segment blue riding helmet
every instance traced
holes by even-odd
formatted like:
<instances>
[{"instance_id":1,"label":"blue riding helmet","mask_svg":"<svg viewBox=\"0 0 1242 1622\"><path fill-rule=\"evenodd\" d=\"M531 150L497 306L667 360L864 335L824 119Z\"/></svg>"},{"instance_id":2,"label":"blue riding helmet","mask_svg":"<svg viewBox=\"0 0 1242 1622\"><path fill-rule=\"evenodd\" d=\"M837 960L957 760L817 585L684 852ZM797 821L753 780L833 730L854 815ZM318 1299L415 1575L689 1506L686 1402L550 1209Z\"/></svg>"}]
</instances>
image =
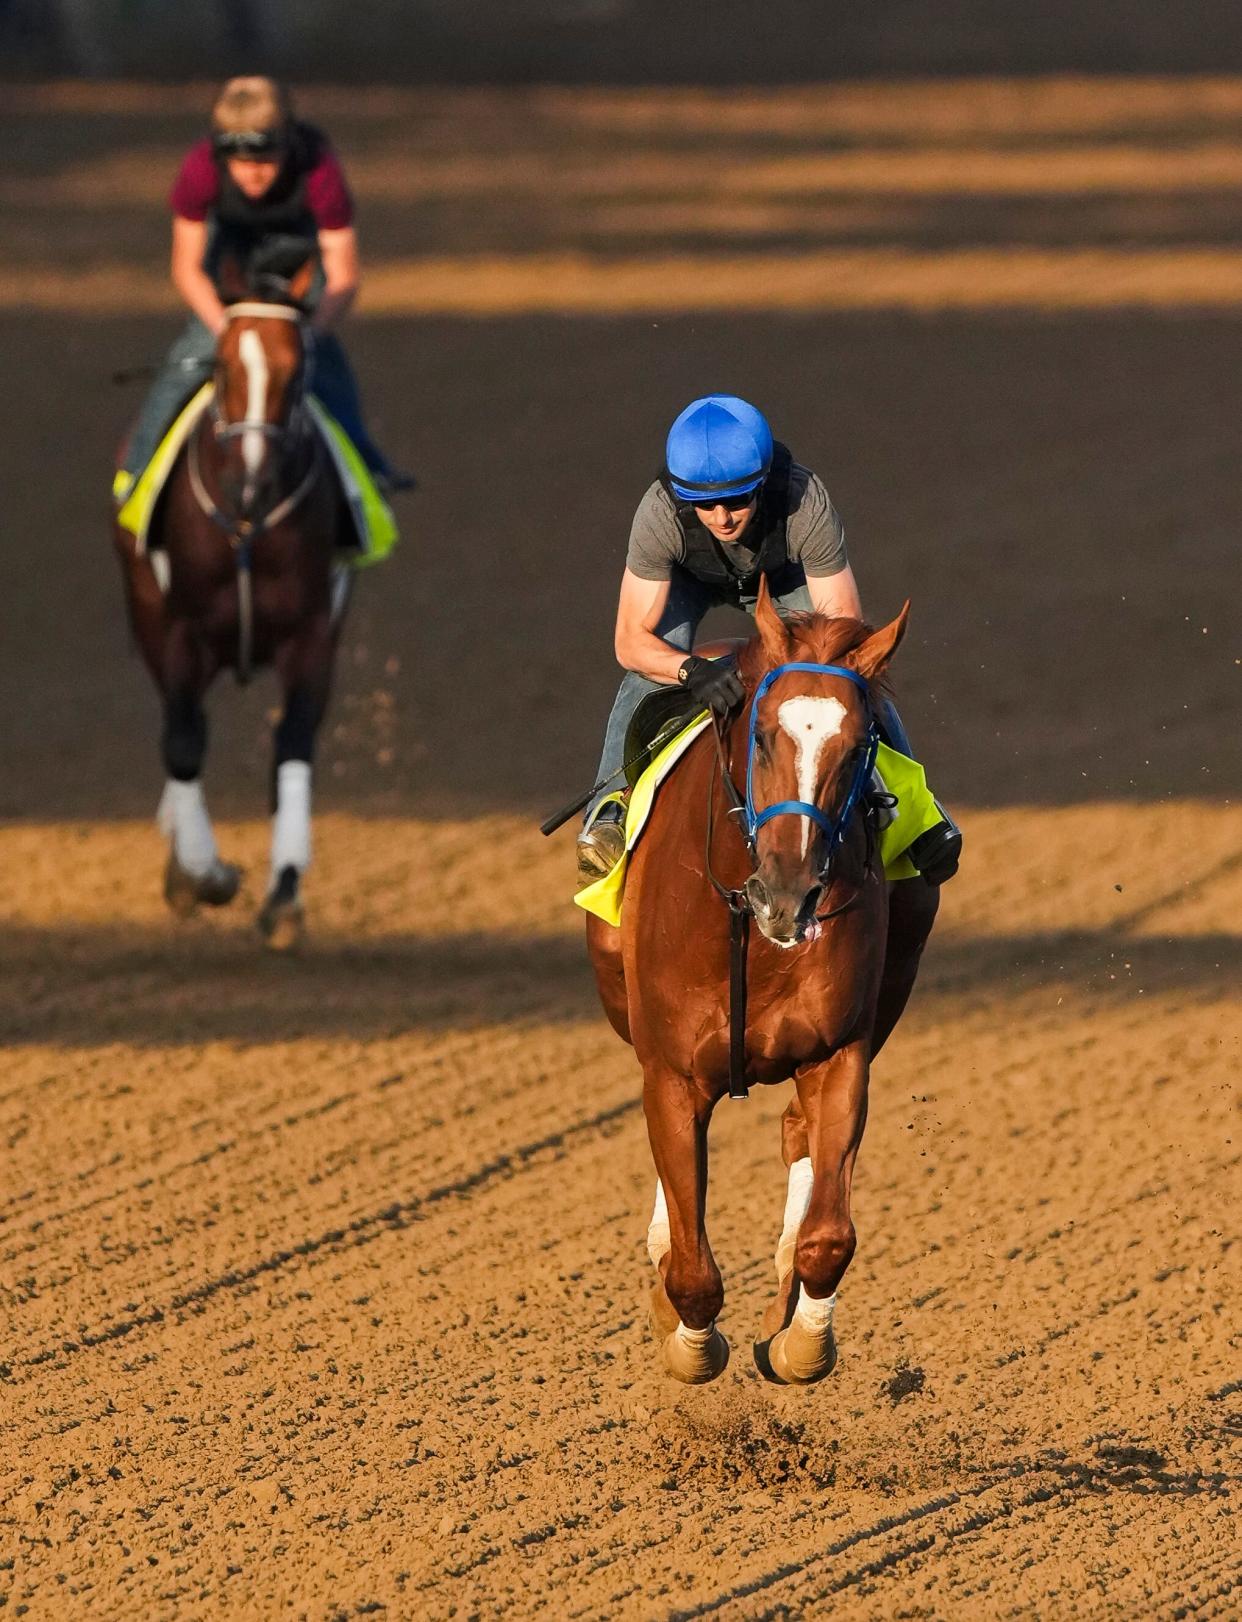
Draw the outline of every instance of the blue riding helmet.
<instances>
[{"instance_id":1,"label":"blue riding helmet","mask_svg":"<svg viewBox=\"0 0 1242 1622\"><path fill-rule=\"evenodd\" d=\"M773 458L773 437L764 415L742 399L727 395L712 395L696 400L675 419L666 442L666 467L670 485L677 496L687 502L703 504L748 493L764 482Z\"/></svg>"}]
</instances>

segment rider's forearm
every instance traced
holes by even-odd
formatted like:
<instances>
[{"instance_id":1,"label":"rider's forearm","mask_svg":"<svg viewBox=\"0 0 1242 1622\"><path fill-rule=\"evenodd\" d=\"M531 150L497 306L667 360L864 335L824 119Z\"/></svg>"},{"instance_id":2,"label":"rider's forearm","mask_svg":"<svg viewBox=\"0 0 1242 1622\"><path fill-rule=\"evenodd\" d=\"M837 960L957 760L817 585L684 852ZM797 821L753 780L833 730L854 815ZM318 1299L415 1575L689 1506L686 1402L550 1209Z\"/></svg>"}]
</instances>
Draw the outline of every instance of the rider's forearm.
<instances>
[{"instance_id":1,"label":"rider's forearm","mask_svg":"<svg viewBox=\"0 0 1242 1622\"><path fill-rule=\"evenodd\" d=\"M618 661L623 667L656 682L673 685L678 679L678 672L688 655L684 650L676 649L655 634L642 628L617 633L615 648Z\"/></svg>"},{"instance_id":2,"label":"rider's forearm","mask_svg":"<svg viewBox=\"0 0 1242 1622\"><path fill-rule=\"evenodd\" d=\"M174 283L179 293L194 314L214 334L220 330L224 319L224 307L210 278L201 269L174 271Z\"/></svg>"},{"instance_id":3,"label":"rider's forearm","mask_svg":"<svg viewBox=\"0 0 1242 1622\"><path fill-rule=\"evenodd\" d=\"M335 288L327 286L320 298L312 323L315 330L328 331L344 317L356 299L359 284L355 281Z\"/></svg>"}]
</instances>

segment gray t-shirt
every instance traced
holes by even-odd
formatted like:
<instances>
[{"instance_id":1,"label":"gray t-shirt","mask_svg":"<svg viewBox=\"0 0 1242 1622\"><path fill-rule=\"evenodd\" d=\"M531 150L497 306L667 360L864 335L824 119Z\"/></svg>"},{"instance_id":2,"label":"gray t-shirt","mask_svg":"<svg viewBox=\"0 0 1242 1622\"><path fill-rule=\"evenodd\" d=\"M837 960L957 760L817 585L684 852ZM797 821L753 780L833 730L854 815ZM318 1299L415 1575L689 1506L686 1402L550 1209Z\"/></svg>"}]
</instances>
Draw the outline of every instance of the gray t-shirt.
<instances>
[{"instance_id":1,"label":"gray t-shirt","mask_svg":"<svg viewBox=\"0 0 1242 1622\"><path fill-rule=\"evenodd\" d=\"M834 575L848 566L843 525L819 476L794 461L790 475L790 511L787 528L789 559L802 565L807 576L824 577ZM649 581L668 581L674 565L684 562L685 543L672 498L658 480L651 485L640 502L632 524L626 565L634 575ZM729 556L743 573L754 567L756 553L745 544L746 534L738 542L726 543Z\"/></svg>"}]
</instances>

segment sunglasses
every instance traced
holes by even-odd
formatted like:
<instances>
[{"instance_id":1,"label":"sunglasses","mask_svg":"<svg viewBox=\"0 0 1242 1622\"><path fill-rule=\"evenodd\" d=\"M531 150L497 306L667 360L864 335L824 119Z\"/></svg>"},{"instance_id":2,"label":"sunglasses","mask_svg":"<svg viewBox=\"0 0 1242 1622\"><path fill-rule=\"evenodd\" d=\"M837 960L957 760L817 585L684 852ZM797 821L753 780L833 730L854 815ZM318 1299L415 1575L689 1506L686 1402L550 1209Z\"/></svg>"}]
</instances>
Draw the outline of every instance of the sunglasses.
<instances>
[{"instance_id":1,"label":"sunglasses","mask_svg":"<svg viewBox=\"0 0 1242 1622\"><path fill-rule=\"evenodd\" d=\"M716 497L710 500L693 502L693 506L699 511L710 511L722 506L731 513L746 510L757 498L760 491L756 489L742 494Z\"/></svg>"},{"instance_id":2,"label":"sunglasses","mask_svg":"<svg viewBox=\"0 0 1242 1622\"><path fill-rule=\"evenodd\" d=\"M217 132L213 138L213 148L218 155L256 159L276 157L284 152L284 140L278 132Z\"/></svg>"}]
</instances>

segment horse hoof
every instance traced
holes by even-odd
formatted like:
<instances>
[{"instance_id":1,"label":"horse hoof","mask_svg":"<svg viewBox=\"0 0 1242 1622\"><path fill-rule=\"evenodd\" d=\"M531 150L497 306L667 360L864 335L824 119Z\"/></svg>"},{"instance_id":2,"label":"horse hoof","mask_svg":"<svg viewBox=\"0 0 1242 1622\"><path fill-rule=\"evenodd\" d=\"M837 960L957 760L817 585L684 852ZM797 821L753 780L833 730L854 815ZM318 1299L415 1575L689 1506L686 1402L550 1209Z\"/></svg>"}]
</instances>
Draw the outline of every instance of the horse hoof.
<instances>
[{"instance_id":1,"label":"horse hoof","mask_svg":"<svg viewBox=\"0 0 1242 1622\"><path fill-rule=\"evenodd\" d=\"M234 899L238 891L241 878L241 868L216 859L205 874L195 875L188 872L180 865L174 852L170 854L164 877L164 894L167 903L175 915L181 918L188 918L202 905L217 907L226 905Z\"/></svg>"},{"instance_id":2,"label":"horse hoof","mask_svg":"<svg viewBox=\"0 0 1242 1622\"><path fill-rule=\"evenodd\" d=\"M282 870L258 917L258 926L269 948L276 951L291 951L300 946L304 937L304 910L298 894L298 876L296 868L288 867Z\"/></svg>"},{"instance_id":3,"label":"horse hoof","mask_svg":"<svg viewBox=\"0 0 1242 1622\"><path fill-rule=\"evenodd\" d=\"M662 1363L667 1373L685 1384L706 1384L717 1378L727 1366L730 1353L728 1342L714 1323L704 1330L696 1330L679 1323L676 1329L665 1338L661 1350Z\"/></svg>"},{"instance_id":4,"label":"horse hoof","mask_svg":"<svg viewBox=\"0 0 1242 1622\"><path fill-rule=\"evenodd\" d=\"M808 1332L796 1321L764 1343L757 1343L754 1349L756 1363L764 1377L781 1384L805 1386L819 1382L831 1374L837 1363L837 1343L830 1327L824 1336Z\"/></svg>"}]
</instances>

